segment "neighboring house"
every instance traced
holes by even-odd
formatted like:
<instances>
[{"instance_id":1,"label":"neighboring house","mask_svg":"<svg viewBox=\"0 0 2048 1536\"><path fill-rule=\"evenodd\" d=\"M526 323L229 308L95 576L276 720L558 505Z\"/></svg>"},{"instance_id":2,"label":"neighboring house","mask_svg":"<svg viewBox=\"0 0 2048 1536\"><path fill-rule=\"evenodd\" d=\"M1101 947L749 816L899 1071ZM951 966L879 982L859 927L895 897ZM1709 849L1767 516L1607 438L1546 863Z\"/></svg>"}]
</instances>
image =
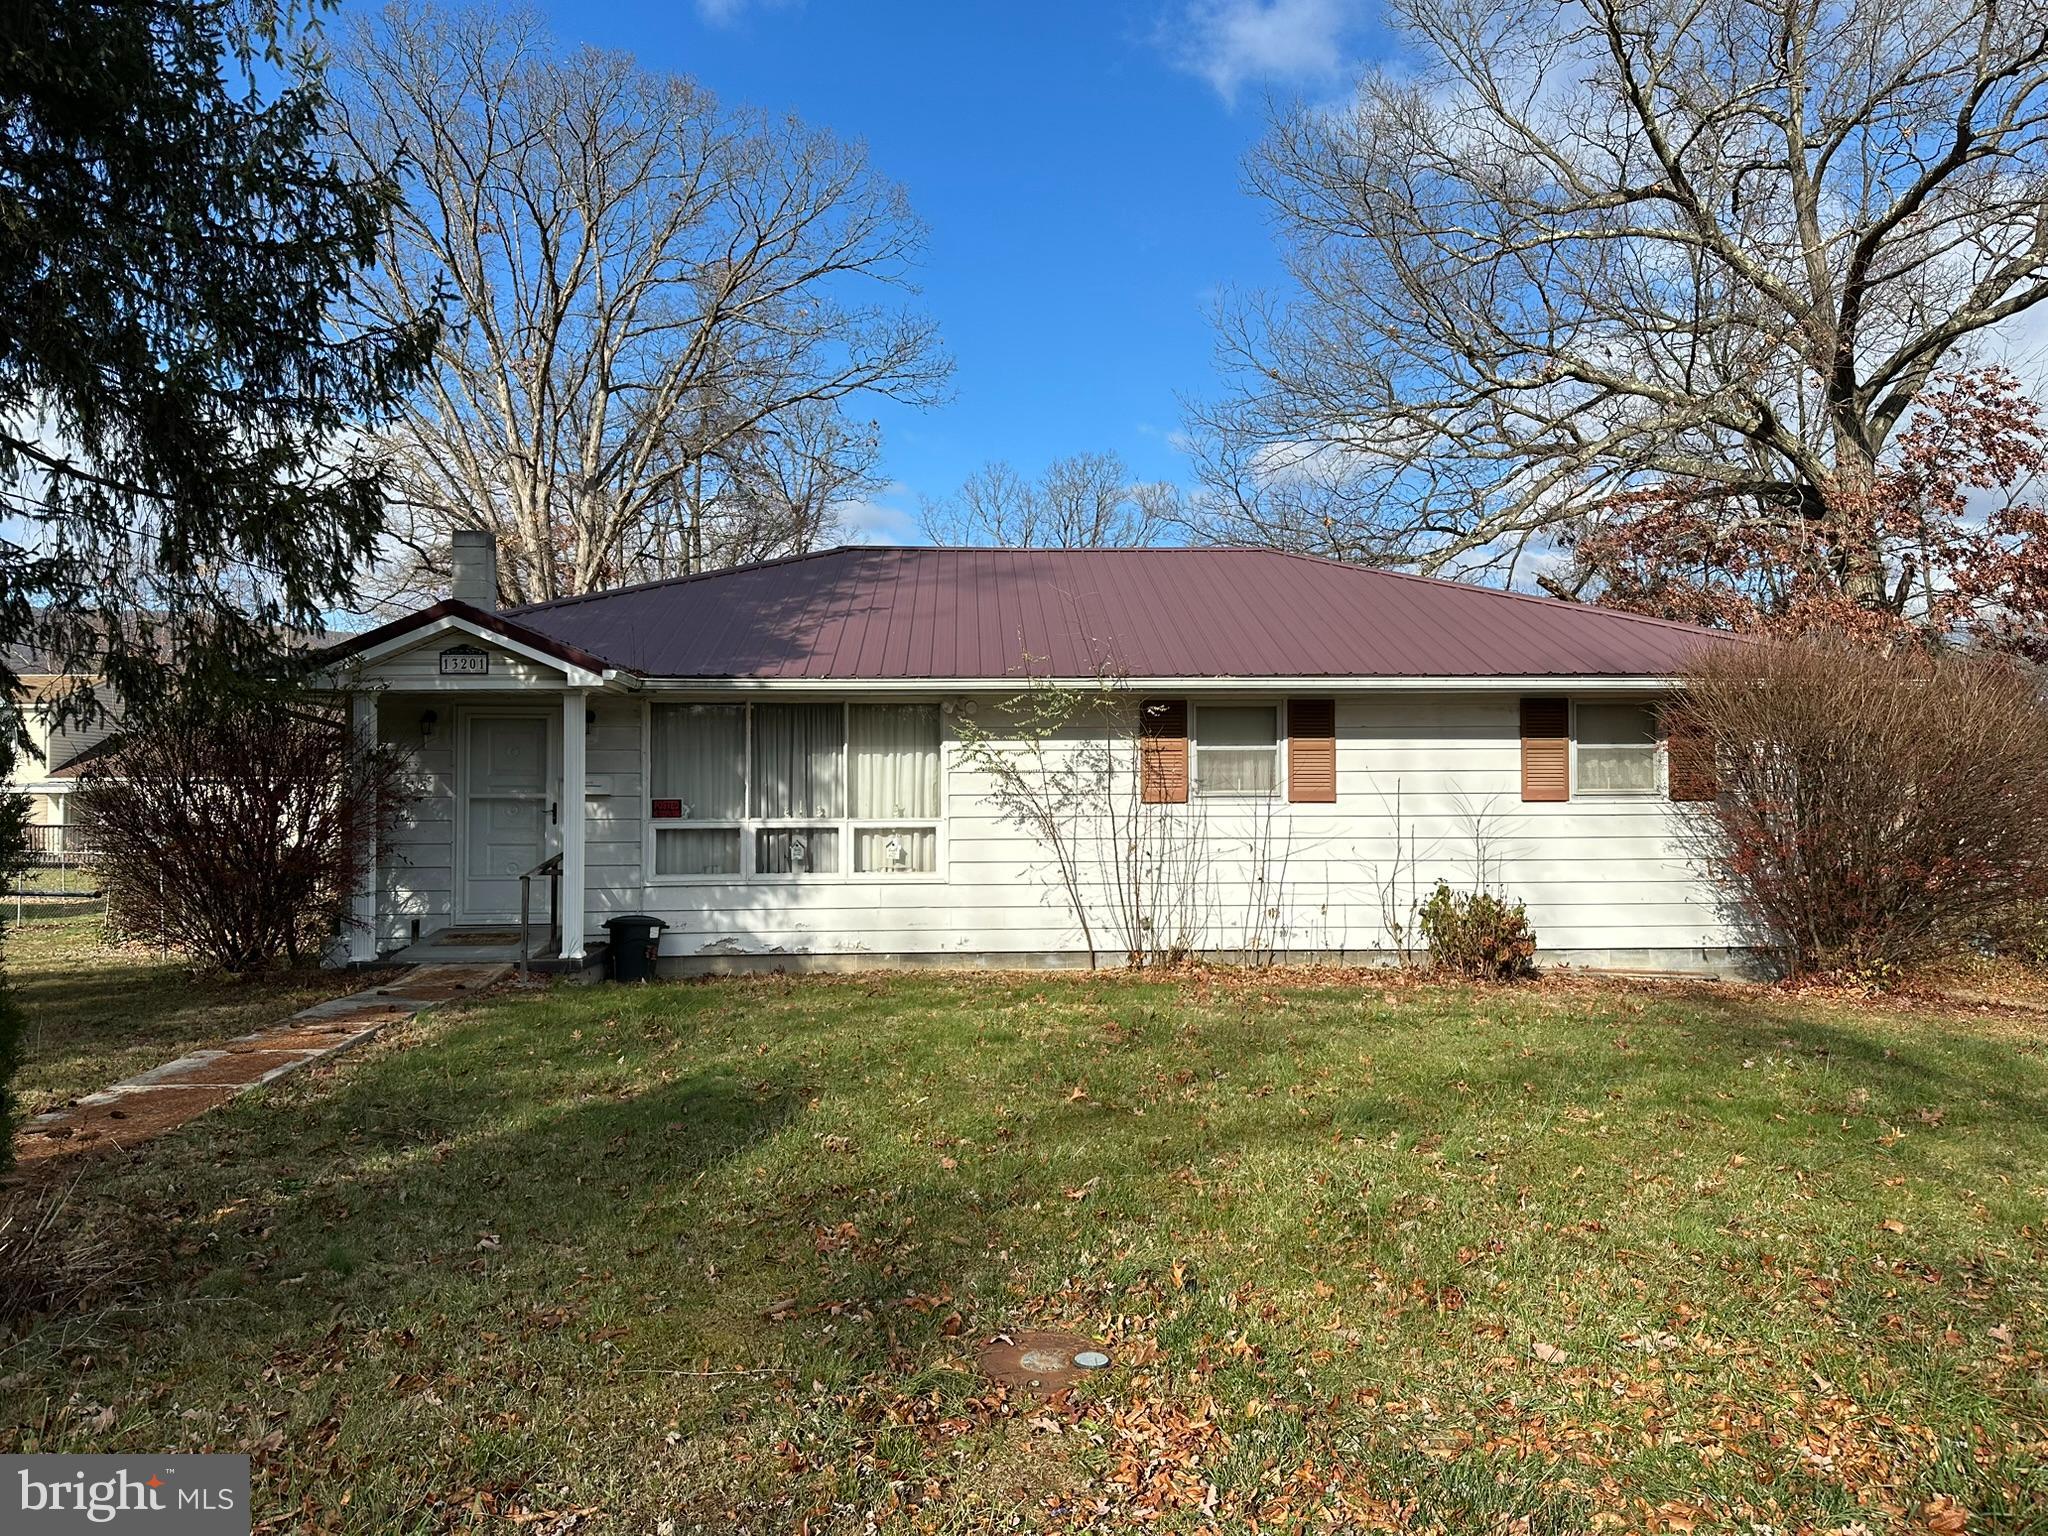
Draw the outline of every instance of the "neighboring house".
<instances>
[{"instance_id":1,"label":"neighboring house","mask_svg":"<svg viewBox=\"0 0 2048 1536\"><path fill-rule=\"evenodd\" d=\"M55 702L95 680L62 672L35 650L18 650L9 654L8 663L21 679L20 719L29 749L16 752L5 789L30 796L32 826L52 830L36 835L38 853L58 853L77 832L71 802L85 769L106 749L106 744L121 728L120 701L102 688L97 693L98 708L84 719L57 724Z\"/></svg>"},{"instance_id":2,"label":"neighboring house","mask_svg":"<svg viewBox=\"0 0 2048 1536\"><path fill-rule=\"evenodd\" d=\"M1041 843L1002 817L960 743L963 720L1000 744L1009 701L1036 675L1091 688L1113 673L1116 699L1143 719L1144 799L1179 806L1204 841L1199 946L1229 952L1250 943L1302 956L1373 959L1399 947L1389 928L1441 877L1462 888L1481 878L1526 902L1547 963L1715 971L1745 959L1677 842L1673 799L1711 796L1711 781L1662 738L1658 707L1693 651L1728 637L1655 619L1275 552L1228 549L1053 551L849 548L493 613L487 536L471 535L457 551L456 595L331 650L358 729L410 754L421 794L358 902L351 957L364 962L424 935L515 921L521 872L562 855L561 948L584 955L611 914L645 912L666 920L662 968L674 971L892 962L1073 963L1086 957Z\"/></svg>"}]
</instances>

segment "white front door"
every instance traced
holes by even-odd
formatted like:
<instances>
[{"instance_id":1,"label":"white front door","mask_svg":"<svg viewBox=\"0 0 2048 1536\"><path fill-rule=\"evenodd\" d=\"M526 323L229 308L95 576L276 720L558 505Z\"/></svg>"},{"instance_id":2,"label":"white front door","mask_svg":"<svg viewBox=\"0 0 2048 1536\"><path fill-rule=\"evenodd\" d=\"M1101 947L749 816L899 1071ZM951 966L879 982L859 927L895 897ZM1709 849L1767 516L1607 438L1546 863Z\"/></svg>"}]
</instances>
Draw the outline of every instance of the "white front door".
<instances>
[{"instance_id":1,"label":"white front door","mask_svg":"<svg viewBox=\"0 0 2048 1536\"><path fill-rule=\"evenodd\" d=\"M463 852L459 877L461 903L459 916L466 921L517 919L520 907L519 877L547 857L551 843L553 783L550 768L550 733L548 716L477 713L464 716ZM546 920L548 884L543 877L532 881L531 920Z\"/></svg>"}]
</instances>

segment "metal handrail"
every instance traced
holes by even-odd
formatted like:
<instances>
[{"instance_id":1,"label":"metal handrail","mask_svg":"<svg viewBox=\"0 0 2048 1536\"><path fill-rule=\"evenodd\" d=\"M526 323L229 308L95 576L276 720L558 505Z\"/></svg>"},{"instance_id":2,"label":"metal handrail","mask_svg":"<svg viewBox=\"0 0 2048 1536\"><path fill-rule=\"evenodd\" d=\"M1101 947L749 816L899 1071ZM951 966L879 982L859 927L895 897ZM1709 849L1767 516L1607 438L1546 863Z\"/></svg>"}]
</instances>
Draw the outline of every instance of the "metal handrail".
<instances>
[{"instance_id":1,"label":"metal handrail","mask_svg":"<svg viewBox=\"0 0 2048 1536\"><path fill-rule=\"evenodd\" d=\"M518 974L523 979L528 975L530 940L530 906L531 882L535 876L546 874L549 880L550 936L554 953L560 955L562 934L560 904L562 857L558 852L519 876L521 890Z\"/></svg>"}]
</instances>

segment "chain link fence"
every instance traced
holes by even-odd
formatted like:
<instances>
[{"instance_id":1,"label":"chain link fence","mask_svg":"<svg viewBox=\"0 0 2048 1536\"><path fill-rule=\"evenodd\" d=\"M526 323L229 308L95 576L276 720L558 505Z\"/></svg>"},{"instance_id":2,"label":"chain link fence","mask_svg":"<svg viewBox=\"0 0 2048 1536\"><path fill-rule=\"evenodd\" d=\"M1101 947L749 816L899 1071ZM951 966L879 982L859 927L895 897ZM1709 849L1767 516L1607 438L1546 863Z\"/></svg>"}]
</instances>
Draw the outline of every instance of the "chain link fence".
<instances>
[{"instance_id":1,"label":"chain link fence","mask_svg":"<svg viewBox=\"0 0 2048 1536\"><path fill-rule=\"evenodd\" d=\"M101 899L103 894L93 868L93 850L84 828L73 826L30 826L29 865L4 894L12 916L17 921L32 917L62 916L80 912Z\"/></svg>"}]
</instances>

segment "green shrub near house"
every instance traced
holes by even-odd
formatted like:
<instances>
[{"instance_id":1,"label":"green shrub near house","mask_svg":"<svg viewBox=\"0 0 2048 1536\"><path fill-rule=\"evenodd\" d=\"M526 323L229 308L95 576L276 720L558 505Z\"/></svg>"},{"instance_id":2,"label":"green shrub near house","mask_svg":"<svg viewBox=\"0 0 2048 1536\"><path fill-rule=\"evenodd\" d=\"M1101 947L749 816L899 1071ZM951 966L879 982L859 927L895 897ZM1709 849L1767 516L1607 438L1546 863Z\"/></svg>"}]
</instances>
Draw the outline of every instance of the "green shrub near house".
<instances>
[{"instance_id":1,"label":"green shrub near house","mask_svg":"<svg viewBox=\"0 0 2048 1536\"><path fill-rule=\"evenodd\" d=\"M1419 909L1417 918L1433 967L1471 980L1515 981L1534 973L1537 941L1523 902L1488 890L1457 892L1441 880Z\"/></svg>"}]
</instances>

